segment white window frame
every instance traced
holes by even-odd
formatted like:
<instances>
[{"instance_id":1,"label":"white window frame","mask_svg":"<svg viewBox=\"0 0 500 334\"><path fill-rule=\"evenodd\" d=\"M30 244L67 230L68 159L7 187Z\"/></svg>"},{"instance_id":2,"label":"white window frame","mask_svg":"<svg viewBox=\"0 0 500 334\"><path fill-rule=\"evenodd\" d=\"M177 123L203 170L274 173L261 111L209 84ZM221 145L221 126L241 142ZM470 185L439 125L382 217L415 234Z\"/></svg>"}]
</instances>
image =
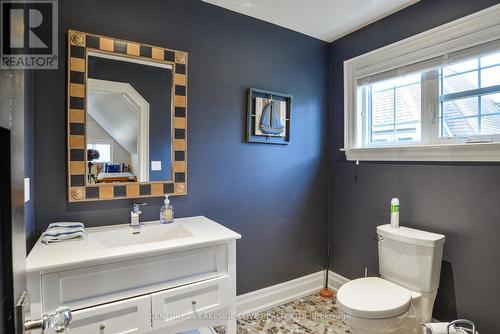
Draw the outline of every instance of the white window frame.
<instances>
[{"instance_id":1,"label":"white window frame","mask_svg":"<svg viewBox=\"0 0 500 334\"><path fill-rule=\"evenodd\" d=\"M437 87L427 84L423 86L422 97L427 93L427 98L422 98L422 102L427 101L427 105L422 105L422 139L427 140L420 143L407 143L390 146L381 145L376 147L369 147L363 146L363 131L359 131L365 126L358 112L358 104L362 103L362 99L358 94L358 79L394 70L440 57L446 59L449 54L498 40L500 35L500 5L495 5L484 10L360 56L344 61L344 149L348 161L473 161L496 162L500 161L500 143L497 136L487 136L490 142L468 142L458 139L446 139L438 138L439 114L439 93ZM424 133L424 131L432 131L432 133ZM438 85L437 78L434 84Z\"/></svg>"}]
</instances>

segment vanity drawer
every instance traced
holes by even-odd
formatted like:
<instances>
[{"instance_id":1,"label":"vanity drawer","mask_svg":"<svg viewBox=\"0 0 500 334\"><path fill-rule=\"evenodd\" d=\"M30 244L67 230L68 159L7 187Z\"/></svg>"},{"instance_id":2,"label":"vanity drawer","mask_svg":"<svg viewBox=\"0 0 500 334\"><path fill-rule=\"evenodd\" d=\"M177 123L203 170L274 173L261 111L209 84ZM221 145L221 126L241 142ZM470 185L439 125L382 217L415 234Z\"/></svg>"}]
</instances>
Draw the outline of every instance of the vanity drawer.
<instances>
[{"instance_id":1,"label":"vanity drawer","mask_svg":"<svg viewBox=\"0 0 500 334\"><path fill-rule=\"evenodd\" d=\"M60 305L67 305L73 310L110 302L115 300L128 298L212 278L227 275L227 245L219 245L194 250L102 265L47 274L42 275L42 306L43 312L50 312L54 310Z\"/></svg>"},{"instance_id":2,"label":"vanity drawer","mask_svg":"<svg viewBox=\"0 0 500 334\"><path fill-rule=\"evenodd\" d=\"M208 318L203 316L209 312L222 311L228 306L229 302L228 293L228 277L221 277L176 288L165 291L158 292L151 295L152 307L152 317L153 329L157 329L175 325L183 321L195 322L197 318L200 322Z\"/></svg>"},{"instance_id":3,"label":"vanity drawer","mask_svg":"<svg viewBox=\"0 0 500 334\"><path fill-rule=\"evenodd\" d=\"M94 307L72 312L73 319L70 328L69 334L138 334L146 333L151 331L151 312L150 295L140 297Z\"/></svg>"}]
</instances>

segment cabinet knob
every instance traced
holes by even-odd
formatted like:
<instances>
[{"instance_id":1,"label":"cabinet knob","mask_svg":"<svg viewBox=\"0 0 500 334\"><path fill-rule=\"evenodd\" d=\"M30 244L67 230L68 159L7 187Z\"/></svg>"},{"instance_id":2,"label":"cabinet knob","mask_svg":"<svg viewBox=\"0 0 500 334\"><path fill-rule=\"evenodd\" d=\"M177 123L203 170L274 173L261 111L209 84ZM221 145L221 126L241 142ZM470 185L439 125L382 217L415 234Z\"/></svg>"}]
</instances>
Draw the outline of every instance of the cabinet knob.
<instances>
[{"instance_id":1,"label":"cabinet knob","mask_svg":"<svg viewBox=\"0 0 500 334\"><path fill-rule=\"evenodd\" d=\"M197 304L196 300L192 300L192 302L191 302L193 306Z\"/></svg>"},{"instance_id":2,"label":"cabinet knob","mask_svg":"<svg viewBox=\"0 0 500 334\"><path fill-rule=\"evenodd\" d=\"M106 327L105 324L100 324L99 328L102 332Z\"/></svg>"},{"instance_id":3,"label":"cabinet knob","mask_svg":"<svg viewBox=\"0 0 500 334\"><path fill-rule=\"evenodd\" d=\"M46 333L48 329L52 329L51 333L52 332L59 333L63 333L68 329L70 324L72 320L72 316L71 311L68 307L61 306L56 309L55 314L45 314L41 319L33 321L27 321L22 324L21 322L21 326L25 325L24 326L24 331L30 331L36 329L40 329L42 333Z\"/></svg>"}]
</instances>

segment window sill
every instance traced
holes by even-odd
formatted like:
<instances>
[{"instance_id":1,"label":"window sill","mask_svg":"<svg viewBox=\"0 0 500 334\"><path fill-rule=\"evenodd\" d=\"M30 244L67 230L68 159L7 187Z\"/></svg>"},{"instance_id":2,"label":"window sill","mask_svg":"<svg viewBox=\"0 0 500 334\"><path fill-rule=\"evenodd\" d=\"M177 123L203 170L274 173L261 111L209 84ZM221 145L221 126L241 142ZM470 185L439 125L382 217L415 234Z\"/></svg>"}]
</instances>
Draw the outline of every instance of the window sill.
<instances>
[{"instance_id":1,"label":"window sill","mask_svg":"<svg viewBox=\"0 0 500 334\"><path fill-rule=\"evenodd\" d=\"M465 162L500 162L500 143L496 142L494 143L443 144L431 145L421 145L409 146L387 147L352 148L340 150L345 152L347 160L352 161L442 161Z\"/></svg>"}]
</instances>

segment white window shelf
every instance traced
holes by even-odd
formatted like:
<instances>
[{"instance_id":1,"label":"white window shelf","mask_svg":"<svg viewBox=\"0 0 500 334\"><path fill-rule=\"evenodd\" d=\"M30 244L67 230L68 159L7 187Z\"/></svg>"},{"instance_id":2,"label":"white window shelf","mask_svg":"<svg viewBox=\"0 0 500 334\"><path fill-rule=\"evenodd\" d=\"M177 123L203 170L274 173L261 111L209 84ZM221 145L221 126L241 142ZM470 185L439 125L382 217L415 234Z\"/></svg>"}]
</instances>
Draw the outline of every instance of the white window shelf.
<instances>
[{"instance_id":1,"label":"white window shelf","mask_svg":"<svg viewBox=\"0 0 500 334\"><path fill-rule=\"evenodd\" d=\"M407 146L374 147L366 148L360 148L340 149L346 153L347 160L354 161L446 161L469 162L500 162L500 143L470 143L464 144L423 145Z\"/></svg>"}]
</instances>

